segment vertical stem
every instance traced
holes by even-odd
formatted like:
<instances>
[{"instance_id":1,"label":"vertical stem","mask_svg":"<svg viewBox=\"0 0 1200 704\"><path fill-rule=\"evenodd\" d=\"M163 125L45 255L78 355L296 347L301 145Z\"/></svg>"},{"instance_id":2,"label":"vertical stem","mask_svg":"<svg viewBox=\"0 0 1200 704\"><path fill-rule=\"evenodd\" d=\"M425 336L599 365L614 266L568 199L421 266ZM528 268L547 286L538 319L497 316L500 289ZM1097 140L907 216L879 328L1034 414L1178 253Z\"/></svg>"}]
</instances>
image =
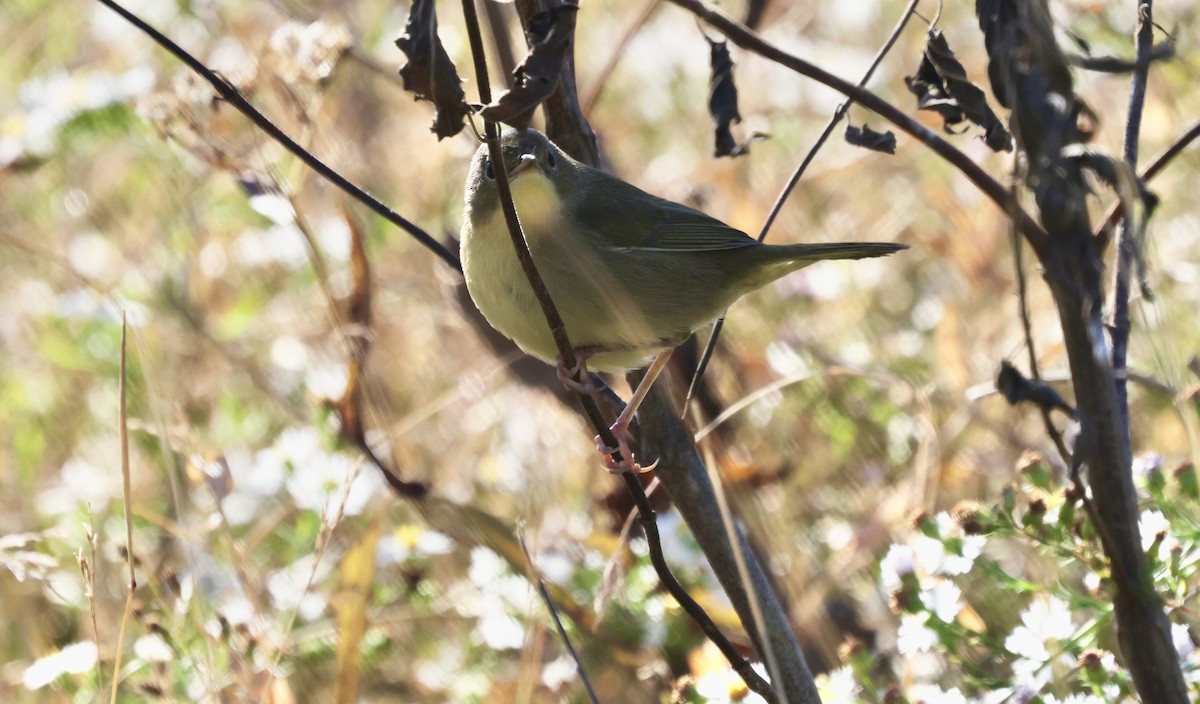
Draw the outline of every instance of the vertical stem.
<instances>
[{"instance_id":1,"label":"vertical stem","mask_svg":"<svg viewBox=\"0 0 1200 704\"><path fill-rule=\"evenodd\" d=\"M1134 248L1142 244L1130 241L1131 230L1130 221L1136 215L1127 211L1120 225L1116 242L1111 331L1112 347L1112 362L1117 399L1118 420L1125 433L1125 443L1131 443L1127 389L1127 354L1131 323L1129 315L1130 282L1134 259ZM1138 0L1138 29L1135 40L1136 52L1136 63L1132 78L1127 119L1124 138L1124 158L1135 170L1137 166L1139 136L1153 39L1152 0Z\"/></svg>"}]
</instances>

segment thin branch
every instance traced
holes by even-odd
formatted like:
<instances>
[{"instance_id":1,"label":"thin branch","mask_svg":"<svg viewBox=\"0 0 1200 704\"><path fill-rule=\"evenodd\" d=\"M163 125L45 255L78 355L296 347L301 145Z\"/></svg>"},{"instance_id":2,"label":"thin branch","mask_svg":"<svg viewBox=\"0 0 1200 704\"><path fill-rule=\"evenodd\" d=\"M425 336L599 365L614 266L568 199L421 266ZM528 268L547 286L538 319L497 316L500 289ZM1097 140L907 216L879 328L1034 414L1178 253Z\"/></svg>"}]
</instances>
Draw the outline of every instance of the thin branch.
<instances>
[{"instance_id":1,"label":"thin branch","mask_svg":"<svg viewBox=\"0 0 1200 704\"><path fill-rule=\"evenodd\" d=\"M1140 175L1143 181L1148 182L1155 178L1161 172L1193 142L1200 138L1200 120L1194 123L1151 162ZM1118 199L1102 219L1101 224L1095 231L1096 247L1102 256L1109 242L1112 232L1120 218L1124 216L1124 209Z\"/></svg>"},{"instance_id":2,"label":"thin branch","mask_svg":"<svg viewBox=\"0 0 1200 704\"><path fill-rule=\"evenodd\" d=\"M838 91L887 120L925 145L961 172L1004 212L1009 213L1009 194L1006 188L964 153L918 121L878 96L781 49L719 10L709 7L700 0L669 0L725 34L734 44ZM1049 238L1044 229L1023 210L1019 208L1013 211L1017 218L1017 227L1040 257L1050 257Z\"/></svg>"},{"instance_id":3,"label":"thin branch","mask_svg":"<svg viewBox=\"0 0 1200 704\"><path fill-rule=\"evenodd\" d=\"M550 614L560 638L576 666L576 670L579 676L591 702L596 704L600 702L588 677L586 670L563 625L557 609L541 574L531 556L525 538L525 533L523 524L518 527L518 540L526 561L529 572L535 580L539 593Z\"/></svg>"},{"instance_id":4,"label":"thin branch","mask_svg":"<svg viewBox=\"0 0 1200 704\"><path fill-rule=\"evenodd\" d=\"M396 212L359 186L337 172L299 144L266 117L227 80L209 68L165 35L113 0L98 0L147 35L211 85L219 96L248 118L263 131L324 178L379 215L407 232L451 267L461 272L461 265L456 256L425 231Z\"/></svg>"},{"instance_id":5,"label":"thin branch","mask_svg":"<svg viewBox=\"0 0 1200 704\"><path fill-rule=\"evenodd\" d=\"M1131 226L1129 218L1125 218L1119 228L1115 255L1111 335L1111 355L1116 395L1119 426L1128 435L1130 431L1127 384L1125 375L1130 328L1129 306L1131 270L1135 256L1134 248L1141 247L1143 243L1131 241ZM1128 113L1124 138L1124 158L1130 166L1136 169L1141 125L1153 39L1152 0L1138 0L1138 29L1135 41L1137 60L1131 82Z\"/></svg>"},{"instance_id":6,"label":"thin branch","mask_svg":"<svg viewBox=\"0 0 1200 704\"><path fill-rule=\"evenodd\" d=\"M854 103L853 98L840 105L821 134L791 175L788 181L777 197L758 235L758 241L764 241L770 229L786 201L817 154ZM858 87L864 88L895 43L915 11L920 0L910 0L909 4L900 16L890 35L878 51L871 64L858 83ZM713 353L722 330L725 318L723 316L715 323L698 365L692 377L686 397L690 401L697 386L704 373Z\"/></svg>"},{"instance_id":7,"label":"thin branch","mask_svg":"<svg viewBox=\"0 0 1200 704\"><path fill-rule=\"evenodd\" d=\"M642 28L653 14L661 5L660 0L644 0L645 4L638 15L628 26L604 64L593 80L593 84L586 95L580 102L580 109L585 114L590 113L596 101L603 90L621 58L625 56L627 47L630 42Z\"/></svg>"},{"instance_id":8,"label":"thin branch","mask_svg":"<svg viewBox=\"0 0 1200 704\"><path fill-rule=\"evenodd\" d=\"M1021 319L1031 379L1038 382L1042 381L1035 344L1033 338L1031 318L1029 314L1027 292L1027 280L1024 268L1022 242L1015 229L1011 229L1015 274L1018 290L1019 312ZM1052 421L1050 408L1039 406L1040 411L1046 433L1050 437L1066 467L1071 468L1074 464L1061 433ZM1072 476L1072 481L1077 481L1077 477Z\"/></svg>"}]
</instances>

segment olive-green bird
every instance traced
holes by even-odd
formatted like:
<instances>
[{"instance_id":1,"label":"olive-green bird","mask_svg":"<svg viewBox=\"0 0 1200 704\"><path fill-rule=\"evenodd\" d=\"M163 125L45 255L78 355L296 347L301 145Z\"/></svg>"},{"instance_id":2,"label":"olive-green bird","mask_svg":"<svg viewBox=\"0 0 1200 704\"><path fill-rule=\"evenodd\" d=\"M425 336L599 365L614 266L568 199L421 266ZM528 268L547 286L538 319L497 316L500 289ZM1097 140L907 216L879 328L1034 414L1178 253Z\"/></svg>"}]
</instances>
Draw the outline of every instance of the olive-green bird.
<instances>
[{"instance_id":1,"label":"olive-green bird","mask_svg":"<svg viewBox=\"0 0 1200 704\"><path fill-rule=\"evenodd\" d=\"M767 245L695 209L648 194L623 180L572 159L540 132L530 129L520 132L508 129L502 136L502 151L514 202L531 255L564 322L570 342L593 370L619 372L639 367L658 355L660 360L646 379L662 369L670 350L723 313L739 297L818 260L880 257L907 247L891 243L852 243ZM540 307L515 254L500 205L493 164L485 144L475 154L465 186L465 211L461 234L461 258L470 297L491 325L529 354L553 365L559 353ZM636 395L613 429L621 437L640 398ZM627 464L630 458L622 441L620 449Z\"/></svg>"}]
</instances>

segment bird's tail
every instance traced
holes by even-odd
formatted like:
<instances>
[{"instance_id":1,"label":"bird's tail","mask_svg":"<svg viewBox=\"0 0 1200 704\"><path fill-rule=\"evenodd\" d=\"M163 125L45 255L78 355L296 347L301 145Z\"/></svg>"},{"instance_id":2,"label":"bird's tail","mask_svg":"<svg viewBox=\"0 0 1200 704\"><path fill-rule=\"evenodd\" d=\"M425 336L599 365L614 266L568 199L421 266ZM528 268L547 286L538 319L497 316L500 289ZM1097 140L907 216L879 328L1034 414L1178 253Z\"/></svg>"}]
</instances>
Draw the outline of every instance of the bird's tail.
<instances>
[{"instance_id":1,"label":"bird's tail","mask_svg":"<svg viewBox=\"0 0 1200 704\"><path fill-rule=\"evenodd\" d=\"M885 256L908 248L907 245L892 243L864 242L853 242L849 243L802 243L764 246L757 250L758 255L762 257L765 265L753 272L748 290L764 285L787 274L821 260L852 259L859 259Z\"/></svg>"},{"instance_id":2,"label":"bird's tail","mask_svg":"<svg viewBox=\"0 0 1200 704\"><path fill-rule=\"evenodd\" d=\"M780 258L806 262L837 259L858 259L884 256L909 248L905 244L873 242L852 242L850 243L804 243L773 246Z\"/></svg>"}]
</instances>

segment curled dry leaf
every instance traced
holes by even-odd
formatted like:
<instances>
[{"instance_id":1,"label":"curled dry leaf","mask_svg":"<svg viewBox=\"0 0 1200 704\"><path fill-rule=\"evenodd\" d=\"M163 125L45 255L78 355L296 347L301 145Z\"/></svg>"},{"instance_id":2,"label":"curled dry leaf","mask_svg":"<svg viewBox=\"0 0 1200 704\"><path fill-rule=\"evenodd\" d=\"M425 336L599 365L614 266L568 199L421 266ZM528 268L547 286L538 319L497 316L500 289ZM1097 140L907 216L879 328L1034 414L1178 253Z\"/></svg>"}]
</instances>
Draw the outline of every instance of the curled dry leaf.
<instances>
[{"instance_id":1,"label":"curled dry leaf","mask_svg":"<svg viewBox=\"0 0 1200 704\"><path fill-rule=\"evenodd\" d=\"M1022 402L1030 402L1047 411L1061 410L1072 417L1076 416L1076 410L1061 397L1053 388L1042 382L1030 380L1008 362L1003 360L996 382L996 388L1012 406Z\"/></svg>"},{"instance_id":2,"label":"curled dry leaf","mask_svg":"<svg viewBox=\"0 0 1200 704\"><path fill-rule=\"evenodd\" d=\"M485 119L506 123L521 130L528 127L534 110L554 92L558 85L563 65L572 44L578 4L575 0L557 0L547 9L534 15L530 20L526 32L527 42L531 48L528 57L514 70L515 86L480 111Z\"/></svg>"},{"instance_id":3,"label":"curled dry leaf","mask_svg":"<svg viewBox=\"0 0 1200 704\"><path fill-rule=\"evenodd\" d=\"M711 76L708 103L708 108L714 122L715 146L714 155L718 157L728 156L735 157L748 153L749 143L739 145L732 134L731 125L742 120L738 107L738 93L733 77L733 62L726 42L706 38L710 47Z\"/></svg>"},{"instance_id":4,"label":"curled dry leaf","mask_svg":"<svg viewBox=\"0 0 1200 704\"><path fill-rule=\"evenodd\" d=\"M889 154L895 154L897 142L894 133L889 130L884 132L878 132L865 125L860 126L848 125L845 132L845 140L850 144L872 150Z\"/></svg>"},{"instance_id":5,"label":"curled dry leaf","mask_svg":"<svg viewBox=\"0 0 1200 704\"><path fill-rule=\"evenodd\" d=\"M406 25L405 32L395 43L409 61L399 70L405 89L415 94L417 98L433 102L435 107L435 119L431 128L440 139L458 134L465 126L465 118L470 109L466 102L461 79L437 35L437 24L434 0L414 0Z\"/></svg>"},{"instance_id":6,"label":"curled dry leaf","mask_svg":"<svg viewBox=\"0 0 1200 704\"><path fill-rule=\"evenodd\" d=\"M984 92L969 80L965 70L949 46L943 34L937 30L931 30L928 34L922 60L915 75L906 78L905 82L911 92L917 96L919 109L935 111L942 116L947 132L953 133L953 127L967 121L979 126L985 131L985 143L994 151L1012 151L1011 136L988 104Z\"/></svg>"}]
</instances>

